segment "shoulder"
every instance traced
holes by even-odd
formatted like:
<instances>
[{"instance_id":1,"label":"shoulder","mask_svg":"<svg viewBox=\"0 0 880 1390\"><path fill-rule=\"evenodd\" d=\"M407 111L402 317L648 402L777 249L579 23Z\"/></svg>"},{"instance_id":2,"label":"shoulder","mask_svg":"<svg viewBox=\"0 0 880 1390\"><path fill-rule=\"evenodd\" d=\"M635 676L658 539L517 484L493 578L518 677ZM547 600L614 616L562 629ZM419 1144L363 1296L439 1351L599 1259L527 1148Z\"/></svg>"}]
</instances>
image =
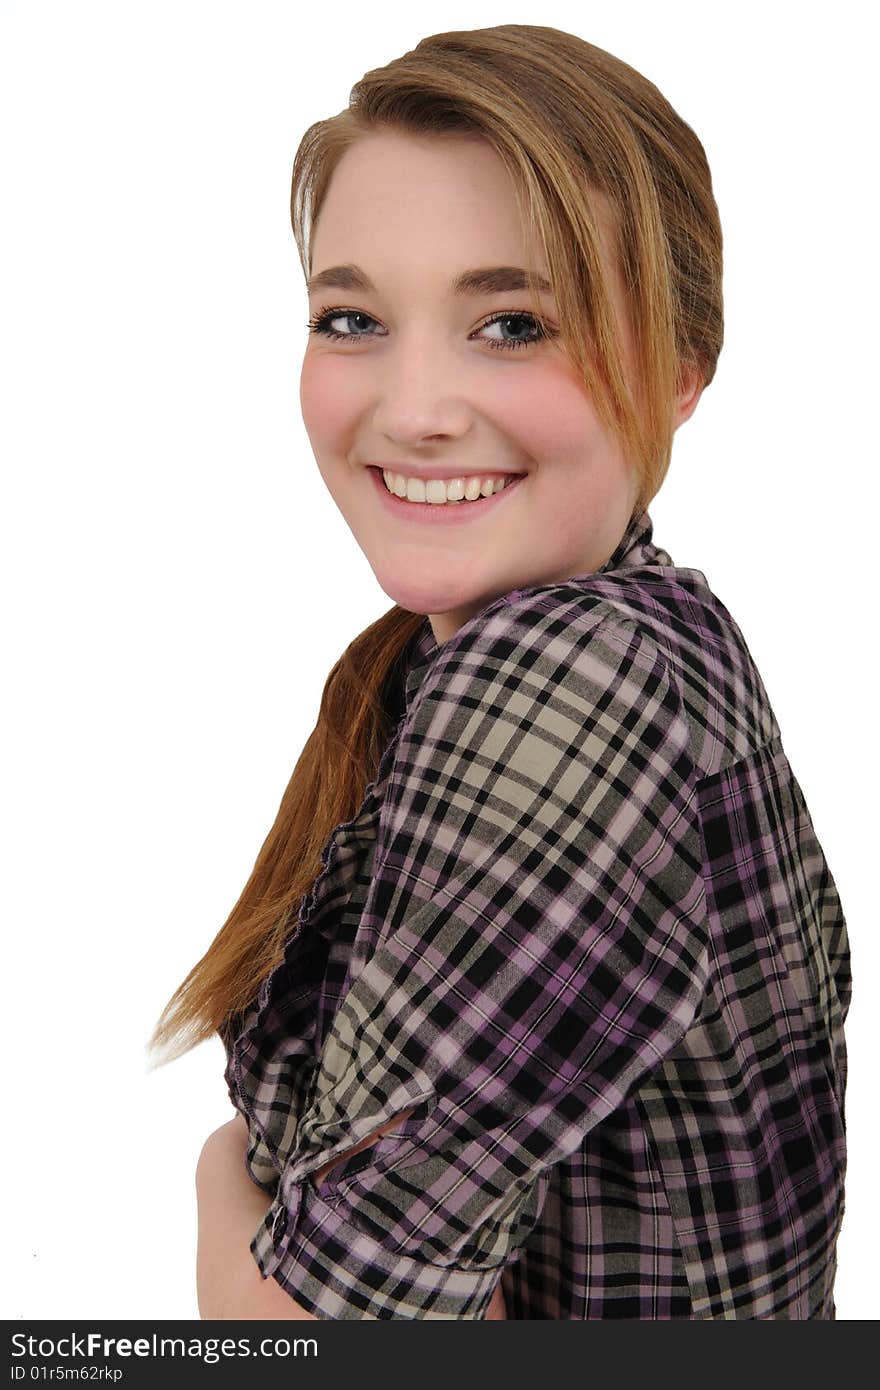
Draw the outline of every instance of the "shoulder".
<instances>
[{"instance_id":1,"label":"shoulder","mask_svg":"<svg viewBox=\"0 0 880 1390\"><path fill-rule=\"evenodd\" d=\"M465 738L479 728L485 737L485 716L547 726L564 739L579 722L598 719L610 738L617 727L677 726L679 741L687 742L687 720L666 657L650 627L614 588L592 589L579 582L565 582L514 591L488 604L439 647L417 692L407 723L424 731L448 725L454 713L457 736ZM479 712L480 720L464 717Z\"/></svg>"},{"instance_id":2,"label":"shoulder","mask_svg":"<svg viewBox=\"0 0 880 1390\"><path fill-rule=\"evenodd\" d=\"M566 663L583 665L591 654L598 662L609 645L629 653L641 648L655 660L661 659L657 641L636 607L627 604L622 596L591 590L578 583L556 583L515 591L491 602L464 624L438 648L430 664L420 696L461 683L461 678L524 674L549 662L563 676Z\"/></svg>"}]
</instances>

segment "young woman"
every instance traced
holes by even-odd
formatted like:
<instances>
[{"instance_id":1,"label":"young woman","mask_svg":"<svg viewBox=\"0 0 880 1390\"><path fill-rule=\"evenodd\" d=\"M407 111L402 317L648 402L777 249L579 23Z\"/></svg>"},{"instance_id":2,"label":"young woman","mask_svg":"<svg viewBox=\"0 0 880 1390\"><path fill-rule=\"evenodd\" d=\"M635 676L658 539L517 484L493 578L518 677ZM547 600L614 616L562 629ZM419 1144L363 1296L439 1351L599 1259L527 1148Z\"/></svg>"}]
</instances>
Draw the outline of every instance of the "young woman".
<instances>
[{"instance_id":1,"label":"young woman","mask_svg":"<svg viewBox=\"0 0 880 1390\"><path fill-rule=\"evenodd\" d=\"M208 1138L198 1164L200 1312L206 1318L833 1318L836 1242L843 1211L849 946L840 901L762 683L738 626L698 569L678 567L654 542L647 508L668 470L672 440L713 377L722 339L721 231L702 144L652 84L614 57L553 28L516 25L432 36L356 85L348 110L307 130L294 161L291 217L309 289L311 317L300 386L304 419L321 475L393 606L348 646L328 677L318 718L245 889L217 938L171 999L152 1041L182 1050L220 1031L236 1118Z\"/></svg>"}]
</instances>

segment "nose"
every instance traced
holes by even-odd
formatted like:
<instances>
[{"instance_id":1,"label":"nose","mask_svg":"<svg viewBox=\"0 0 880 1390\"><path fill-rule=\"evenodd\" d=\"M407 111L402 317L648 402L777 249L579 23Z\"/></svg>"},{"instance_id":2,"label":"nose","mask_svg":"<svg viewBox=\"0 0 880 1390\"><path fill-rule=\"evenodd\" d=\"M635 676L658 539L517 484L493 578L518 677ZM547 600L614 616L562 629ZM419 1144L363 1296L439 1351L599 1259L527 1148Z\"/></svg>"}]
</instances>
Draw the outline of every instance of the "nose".
<instances>
[{"instance_id":1,"label":"nose","mask_svg":"<svg viewBox=\"0 0 880 1390\"><path fill-rule=\"evenodd\" d=\"M456 361L451 350L447 353L438 345L436 334L417 338L412 334L398 342L384 358L376 389L376 399L372 419L373 428L395 444L408 447L444 439L461 439L471 427L474 412L466 391L466 375L461 363Z\"/></svg>"}]
</instances>

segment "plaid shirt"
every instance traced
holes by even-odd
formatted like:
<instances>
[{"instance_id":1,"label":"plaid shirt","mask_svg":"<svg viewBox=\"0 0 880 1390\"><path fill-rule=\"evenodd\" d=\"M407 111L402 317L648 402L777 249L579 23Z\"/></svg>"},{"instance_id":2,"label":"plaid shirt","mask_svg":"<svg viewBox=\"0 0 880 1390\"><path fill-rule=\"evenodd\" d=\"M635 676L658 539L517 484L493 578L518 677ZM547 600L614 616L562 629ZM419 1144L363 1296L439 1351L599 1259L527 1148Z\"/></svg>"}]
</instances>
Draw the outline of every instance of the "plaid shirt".
<instances>
[{"instance_id":1,"label":"plaid shirt","mask_svg":"<svg viewBox=\"0 0 880 1390\"><path fill-rule=\"evenodd\" d=\"M835 1318L833 1290L846 1167L844 1022L850 1001L849 945L840 900L761 680L737 625L699 570L674 567L642 511L599 572L522 589L491 602L438 648L426 618L401 673L396 729L355 817L335 828L279 964L226 1044L229 1096L249 1122L248 1174L275 1199L250 1244L259 1268L318 1318L483 1318L499 1276L511 1319ZM412 1115L316 1181L309 1175L412 1106Z\"/></svg>"}]
</instances>

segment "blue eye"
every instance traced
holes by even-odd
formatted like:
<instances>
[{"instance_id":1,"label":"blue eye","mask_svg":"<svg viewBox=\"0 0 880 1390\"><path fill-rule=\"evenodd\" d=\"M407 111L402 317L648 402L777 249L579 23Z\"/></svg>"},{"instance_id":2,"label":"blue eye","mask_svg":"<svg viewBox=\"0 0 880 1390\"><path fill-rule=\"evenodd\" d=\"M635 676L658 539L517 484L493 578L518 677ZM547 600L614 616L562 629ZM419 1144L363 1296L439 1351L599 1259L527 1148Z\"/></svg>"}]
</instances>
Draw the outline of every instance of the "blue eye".
<instances>
[{"instance_id":1,"label":"blue eye","mask_svg":"<svg viewBox=\"0 0 880 1390\"><path fill-rule=\"evenodd\" d=\"M326 310L309 321L308 327L312 333L319 334L337 340L344 340L356 337L374 336L361 332L341 332L329 326L336 320L366 321L372 323L376 322L373 318L362 311L354 311L336 308Z\"/></svg>"},{"instance_id":2,"label":"blue eye","mask_svg":"<svg viewBox=\"0 0 880 1390\"><path fill-rule=\"evenodd\" d=\"M529 346L550 336L549 332L533 314L523 312L497 314L486 323L482 325L482 329L503 325L507 326L514 325L522 331L522 325L525 325L526 331L534 335L526 338L522 337L484 339L491 347L506 349Z\"/></svg>"},{"instance_id":3,"label":"blue eye","mask_svg":"<svg viewBox=\"0 0 880 1390\"><path fill-rule=\"evenodd\" d=\"M524 330L529 336L482 338L484 342L493 349L505 351L531 346L556 335L534 315L524 311L497 312L475 332L480 333L489 328L502 325L509 331L521 334ZM322 311L311 318L307 326L310 332L339 342L373 338L377 334L367 331L341 331L331 325L338 322L348 321L352 324L358 321L361 329L370 324L377 324L376 320L365 312L336 307Z\"/></svg>"}]
</instances>

